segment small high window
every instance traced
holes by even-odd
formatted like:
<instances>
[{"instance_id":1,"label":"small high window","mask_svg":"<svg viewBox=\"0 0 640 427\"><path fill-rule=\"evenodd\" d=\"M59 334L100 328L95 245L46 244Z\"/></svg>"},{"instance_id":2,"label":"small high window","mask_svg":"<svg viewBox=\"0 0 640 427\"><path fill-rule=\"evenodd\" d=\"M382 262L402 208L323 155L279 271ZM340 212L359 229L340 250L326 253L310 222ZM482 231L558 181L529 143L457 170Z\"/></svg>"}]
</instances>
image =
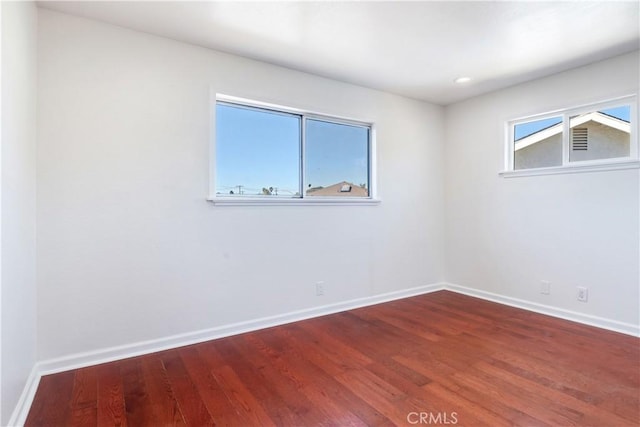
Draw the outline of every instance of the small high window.
<instances>
[{"instance_id":1,"label":"small high window","mask_svg":"<svg viewBox=\"0 0 640 427\"><path fill-rule=\"evenodd\" d=\"M617 100L563 110L508 122L508 144L507 172L534 169L555 171L564 168L586 167L591 165L600 166L607 164L627 164L638 161L637 124L636 96L621 98Z\"/></svg>"}]
</instances>

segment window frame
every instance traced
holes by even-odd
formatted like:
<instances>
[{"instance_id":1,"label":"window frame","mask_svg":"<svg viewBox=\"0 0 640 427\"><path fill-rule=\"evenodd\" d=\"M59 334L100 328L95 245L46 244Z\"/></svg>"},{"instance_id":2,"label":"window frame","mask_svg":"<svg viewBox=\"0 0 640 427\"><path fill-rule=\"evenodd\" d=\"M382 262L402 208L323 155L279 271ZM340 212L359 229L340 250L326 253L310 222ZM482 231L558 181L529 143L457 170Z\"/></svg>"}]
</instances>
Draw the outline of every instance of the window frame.
<instances>
[{"instance_id":1,"label":"window frame","mask_svg":"<svg viewBox=\"0 0 640 427\"><path fill-rule=\"evenodd\" d=\"M510 177L540 175L586 172L609 170L631 169L640 168L638 140L638 110L637 95L633 94L602 101L585 104L568 108L564 108L505 121L505 135L506 140L504 158L504 170L498 173L504 177ZM622 106L630 106L630 151L629 156L612 158L570 161L571 142L570 121L571 117L587 113ZM562 165L546 167L522 169L515 169L515 144L514 135L515 125L556 117L562 118Z\"/></svg>"},{"instance_id":2,"label":"window frame","mask_svg":"<svg viewBox=\"0 0 640 427\"><path fill-rule=\"evenodd\" d=\"M375 147L376 134L374 121L348 118L270 103L217 93L211 97L211 116L209 180L209 195L206 199L216 205L225 206L278 205L375 205L380 203L376 191L376 179L375 168L376 164ZM277 197L257 195L224 195L216 193L216 107L218 103L252 109L267 110L279 114L299 116L301 127L300 132L299 187L300 197ZM307 119L359 127L368 129L368 155L367 168L369 197L346 197L306 196L304 191L306 187L306 134L306 123Z\"/></svg>"}]
</instances>

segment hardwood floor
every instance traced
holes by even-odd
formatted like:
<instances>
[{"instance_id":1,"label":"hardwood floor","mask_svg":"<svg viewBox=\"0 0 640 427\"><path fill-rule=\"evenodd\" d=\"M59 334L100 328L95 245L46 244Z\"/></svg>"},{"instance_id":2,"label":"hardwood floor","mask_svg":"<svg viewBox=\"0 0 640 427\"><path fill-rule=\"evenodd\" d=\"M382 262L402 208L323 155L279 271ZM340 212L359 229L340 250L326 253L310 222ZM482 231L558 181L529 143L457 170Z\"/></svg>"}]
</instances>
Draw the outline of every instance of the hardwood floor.
<instances>
[{"instance_id":1,"label":"hardwood floor","mask_svg":"<svg viewBox=\"0 0 640 427\"><path fill-rule=\"evenodd\" d=\"M410 298L144 356L42 377L26 426L112 426L219 425L242 426L388 425L541 426L640 426L640 339L525 311L445 291Z\"/></svg>"}]
</instances>

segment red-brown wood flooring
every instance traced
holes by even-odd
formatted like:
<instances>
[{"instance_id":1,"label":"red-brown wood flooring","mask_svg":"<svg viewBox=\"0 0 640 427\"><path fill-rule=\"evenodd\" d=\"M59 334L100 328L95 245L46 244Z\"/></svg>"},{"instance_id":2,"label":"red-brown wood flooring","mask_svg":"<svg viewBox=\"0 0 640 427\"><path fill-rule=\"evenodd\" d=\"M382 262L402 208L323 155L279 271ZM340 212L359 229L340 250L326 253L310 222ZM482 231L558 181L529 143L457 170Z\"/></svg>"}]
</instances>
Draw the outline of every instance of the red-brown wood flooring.
<instances>
[{"instance_id":1,"label":"red-brown wood flooring","mask_svg":"<svg viewBox=\"0 0 640 427\"><path fill-rule=\"evenodd\" d=\"M536 426L640 426L640 339L629 336L529 312L446 291L437 292L143 356L46 376L41 381L27 420L26 426L199 426L218 425L241 426L393 425Z\"/></svg>"}]
</instances>

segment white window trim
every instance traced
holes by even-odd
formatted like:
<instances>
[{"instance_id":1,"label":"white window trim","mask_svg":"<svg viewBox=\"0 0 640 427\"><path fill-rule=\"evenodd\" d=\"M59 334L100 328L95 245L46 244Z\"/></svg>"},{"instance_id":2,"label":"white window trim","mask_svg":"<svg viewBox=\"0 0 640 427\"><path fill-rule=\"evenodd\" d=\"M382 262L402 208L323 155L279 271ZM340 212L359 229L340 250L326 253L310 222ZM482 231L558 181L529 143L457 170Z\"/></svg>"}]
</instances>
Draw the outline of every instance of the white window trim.
<instances>
[{"instance_id":1,"label":"white window trim","mask_svg":"<svg viewBox=\"0 0 640 427\"><path fill-rule=\"evenodd\" d=\"M381 200L377 198L376 153L376 131L374 121L366 120L361 120L290 107L217 93L211 91L210 101L211 111L210 122L212 126L210 131L209 180L209 194L206 200L217 206L293 206L298 205L315 206L322 205L363 206L380 204ZM370 129L369 140L369 160L368 164L369 182L369 197L303 197L294 197L290 198L278 197L267 197L247 195L230 197L216 194L215 170L216 164L216 142L215 138L216 120L216 102L225 102L264 109L272 110L279 112L301 115L303 120L301 128L303 133L305 132L305 120L310 119L322 120L354 126L366 127ZM305 160L304 151L304 142L301 147L302 165L300 172L300 191L302 195L305 187L304 176Z\"/></svg>"},{"instance_id":2,"label":"white window trim","mask_svg":"<svg viewBox=\"0 0 640 427\"><path fill-rule=\"evenodd\" d=\"M610 161L606 163L592 164L581 164L541 168L522 169L518 170L504 171L499 172L499 175L505 178L548 175L576 173L606 171L633 169L640 169L640 161L636 160L619 160L617 161Z\"/></svg>"},{"instance_id":3,"label":"white window trim","mask_svg":"<svg viewBox=\"0 0 640 427\"><path fill-rule=\"evenodd\" d=\"M637 95L633 94L592 103L509 120L505 124L505 132L506 136L504 170L498 173L504 178L512 177L537 176L542 175L633 169L640 168L638 140L638 108ZM630 156L621 158L603 159L580 161L569 161L570 135L570 118L577 115L599 110L617 107L630 105ZM514 127L518 124L560 116L563 120L562 161L562 166L522 169L514 169L515 148L514 133Z\"/></svg>"},{"instance_id":4,"label":"white window trim","mask_svg":"<svg viewBox=\"0 0 640 427\"><path fill-rule=\"evenodd\" d=\"M218 206L254 206L258 205L263 206L293 206L297 205L306 206L333 205L354 206L377 205L381 203L380 199L348 197L340 198L318 197L312 198L272 198L262 197L264 198L246 196L242 197L218 197L207 198L207 200Z\"/></svg>"}]
</instances>

